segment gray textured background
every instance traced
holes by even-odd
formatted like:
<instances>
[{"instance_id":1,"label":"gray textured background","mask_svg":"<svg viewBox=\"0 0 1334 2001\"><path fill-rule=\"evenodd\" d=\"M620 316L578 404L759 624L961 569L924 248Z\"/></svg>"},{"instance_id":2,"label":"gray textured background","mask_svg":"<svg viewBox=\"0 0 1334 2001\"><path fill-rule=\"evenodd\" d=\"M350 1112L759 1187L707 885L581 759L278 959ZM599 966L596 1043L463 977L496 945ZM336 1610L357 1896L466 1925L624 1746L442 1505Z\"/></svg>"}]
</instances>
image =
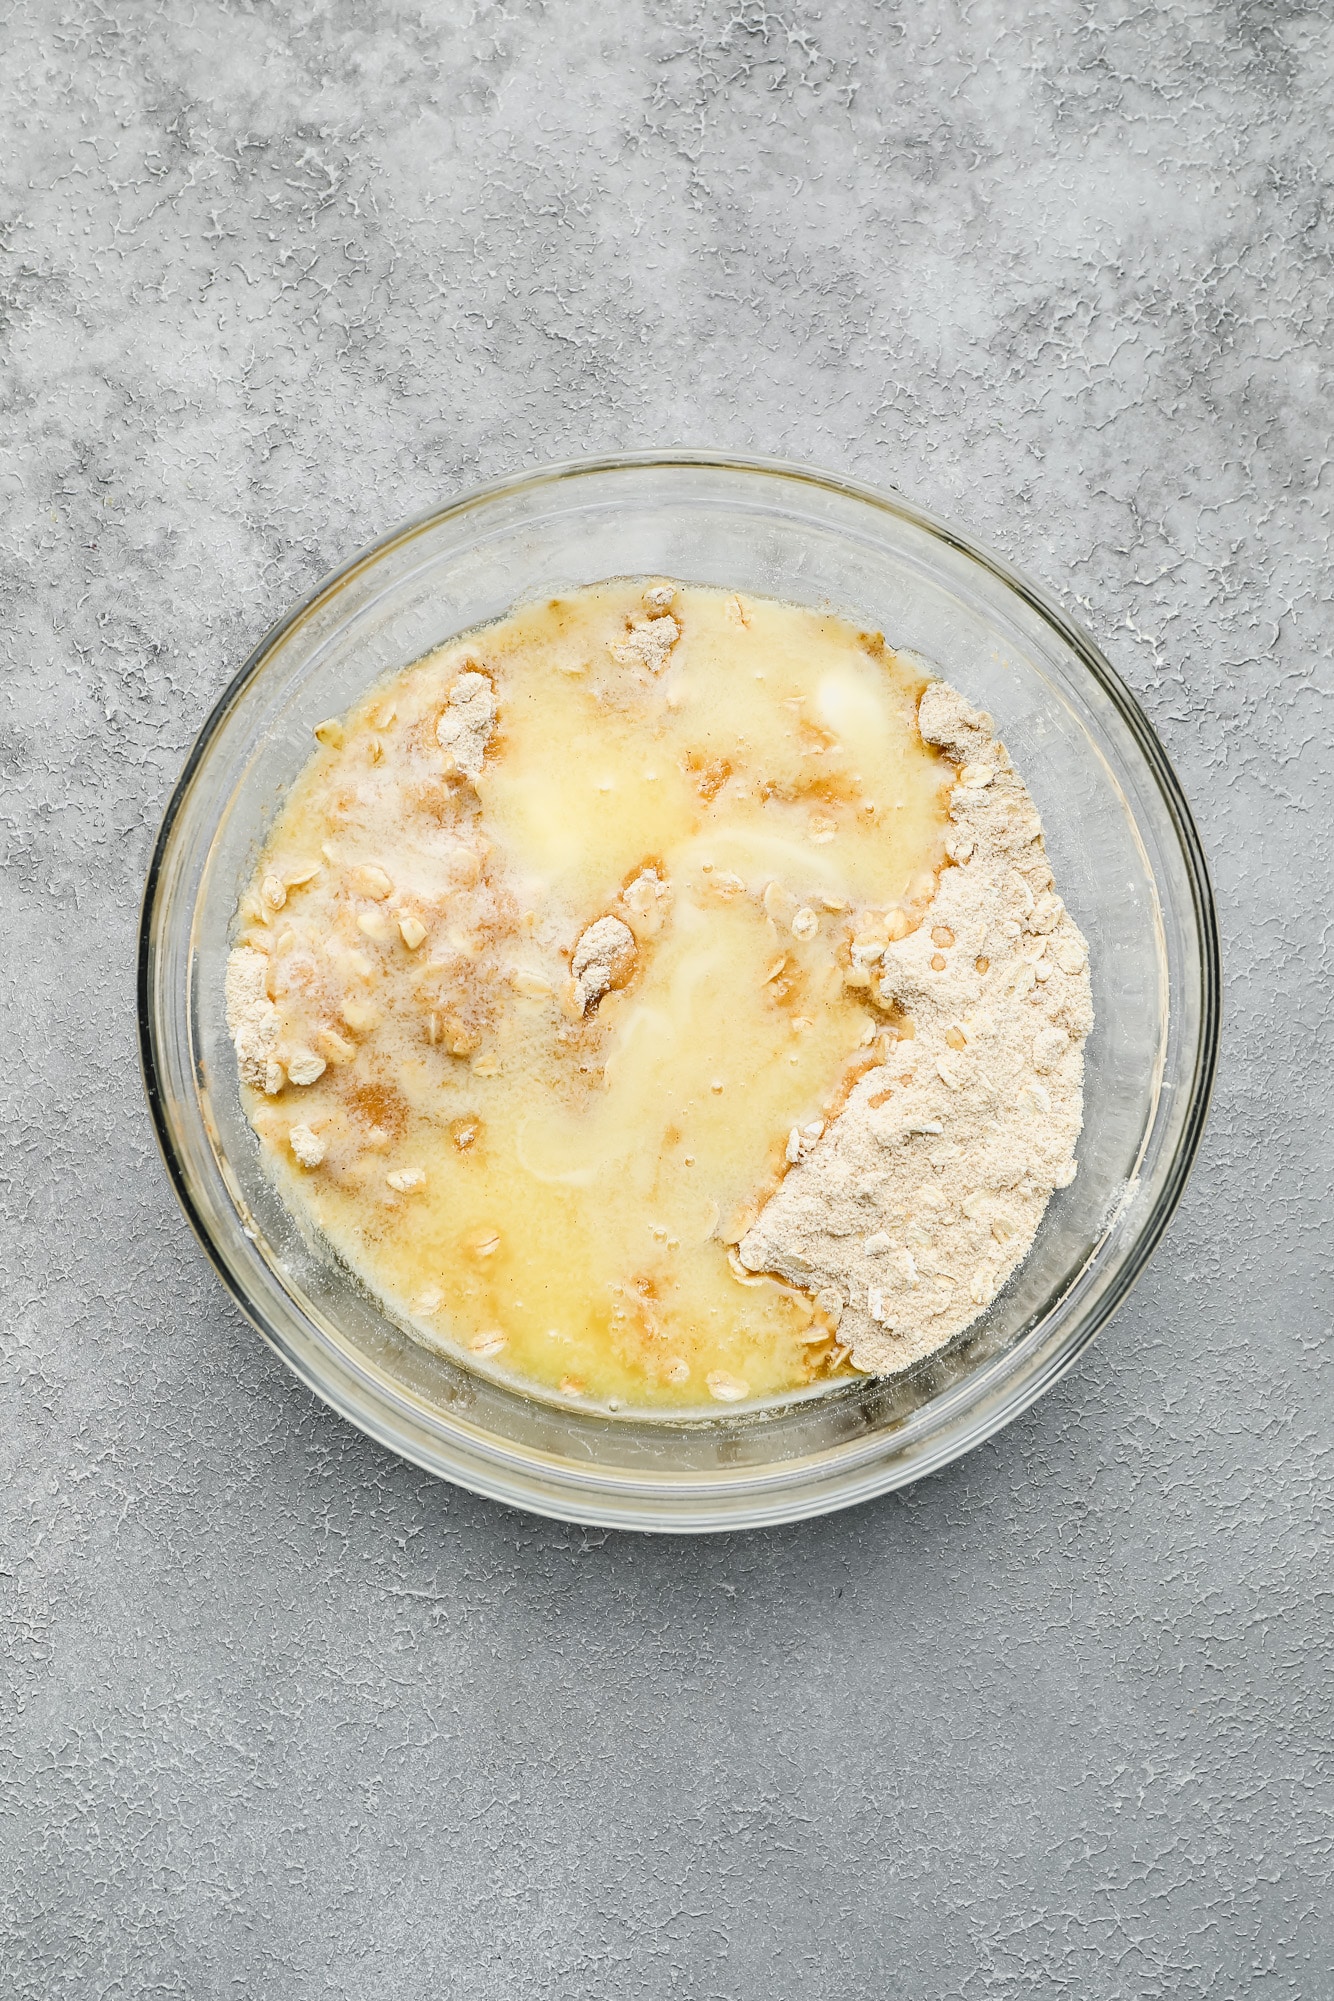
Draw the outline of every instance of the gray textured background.
<instances>
[{"instance_id":1,"label":"gray textured background","mask_svg":"<svg viewBox=\"0 0 1334 2001\"><path fill-rule=\"evenodd\" d=\"M3 390L0 621L11 655L0 693L5 1243L0 1446L0 1988L6 1997L667 1997L1334 1996L1327 1785L1329 1580L1320 1514L1329 1483L1331 672L1320 607L1329 565L1327 159L1332 13L1317 0L1035 0L1035 4L592 0L264 5L16 0L0 75ZM892 484L962 522L1076 603L1163 733L1200 818L1220 894L1230 992L1222 1086L1191 1190L1148 1279L1077 1373L987 1449L900 1497L797 1529L696 1545L561 1529L430 1483L316 1408L230 1308L169 1195L139 1095L131 996L136 899L162 803L215 696L270 619L362 540L478 478L582 451L672 442L782 453Z\"/></svg>"}]
</instances>

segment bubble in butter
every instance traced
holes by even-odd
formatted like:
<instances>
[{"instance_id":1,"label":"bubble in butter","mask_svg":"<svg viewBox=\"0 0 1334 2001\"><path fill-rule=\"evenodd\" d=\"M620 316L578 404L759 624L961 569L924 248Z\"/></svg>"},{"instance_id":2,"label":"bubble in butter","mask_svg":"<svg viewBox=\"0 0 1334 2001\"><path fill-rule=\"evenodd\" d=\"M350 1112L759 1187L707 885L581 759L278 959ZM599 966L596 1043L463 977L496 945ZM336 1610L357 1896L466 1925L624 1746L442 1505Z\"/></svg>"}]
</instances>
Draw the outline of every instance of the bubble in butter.
<instances>
[{"instance_id":1,"label":"bubble in butter","mask_svg":"<svg viewBox=\"0 0 1334 2001\"><path fill-rule=\"evenodd\" d=\"M788 1393L845 1369L835 1316L802 1291L739 1267L732 1249L793 1160L816 1141L860 1069L882 1058L900 1030L876 1010L867 954L921 914L942 864L951 767L918 736L914 714L923 679L874 635L830 614L721 590L644 579L605 583L525 606L380 683L343 718L311 717L317 747L280 813L238 917L236 1029L248 1112L285 1199L419 1338L521 1385L592 1406L677 1412Z\"/></svg>"}]
</instances>

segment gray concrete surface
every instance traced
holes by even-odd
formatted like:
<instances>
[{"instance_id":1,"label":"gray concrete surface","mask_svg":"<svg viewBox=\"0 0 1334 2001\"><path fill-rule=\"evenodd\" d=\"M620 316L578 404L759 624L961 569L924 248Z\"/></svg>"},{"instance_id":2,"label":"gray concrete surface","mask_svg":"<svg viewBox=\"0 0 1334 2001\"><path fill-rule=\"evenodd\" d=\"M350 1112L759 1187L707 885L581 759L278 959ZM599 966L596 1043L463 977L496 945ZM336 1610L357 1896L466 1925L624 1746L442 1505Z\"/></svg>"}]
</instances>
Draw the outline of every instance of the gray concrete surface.
<instances>
[{"instance_id":1,"label":"gray concrete surface","mask_svg":"<svg viewBox=\"0 0 1334 2001\"><path fill-rule=\"evenodd\" d=\"M13 0L1 73L2 629L4 1420L0 1430L0 1991L19 1997L484 1997L1305 1997L1334 1995L1329 1855L1329 1488L1331 679L1327 622L1330 9L1298 0L1000 1L675 0L244 4ZM581 451L673 442L782 453L894 484L967 525L1074 602L1157 722L1195 804L1217 875L1230 981L1222 1087L1190 1193L1146 1283L1077 1372L992 1446L907 1494L819 1524L712 1543L654 1542L526 1520L417 1476L314 1406L229 1307L166 1188L139 1093L131 993L137 895L159 813L198 725L253 639L327 566L392 522L481 477Z\"/></svg>"}]
</instances>

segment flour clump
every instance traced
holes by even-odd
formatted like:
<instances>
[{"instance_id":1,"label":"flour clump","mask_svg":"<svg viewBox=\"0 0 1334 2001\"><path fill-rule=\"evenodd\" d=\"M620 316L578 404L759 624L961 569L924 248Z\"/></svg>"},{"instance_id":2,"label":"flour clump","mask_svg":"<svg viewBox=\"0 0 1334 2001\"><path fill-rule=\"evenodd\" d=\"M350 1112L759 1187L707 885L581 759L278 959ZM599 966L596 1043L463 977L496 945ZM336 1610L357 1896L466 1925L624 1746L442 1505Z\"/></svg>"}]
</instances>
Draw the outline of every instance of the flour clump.
<instances>
[{"instance_id":1,"label":"flour clump","mask_svg":"<svg viewBox=\"0 0 1334 2001\"><path fill-rule=\"evenodd\" d=\"M245 947L229 954L225 979L226 1021L234 1042L242 1081L271 1095L281 1088L282 1074L275 1056L281 1025L280 1013L268 995L269 960L265 953Z\"/></svg>"},{"instance_id":2,"label":"flour clump","mask_svg":"<svg viewBox=\"0 0 1334 2001\"><path fill-rule=\"evenodd\" d=\"M576 1003L580 1015L614 985L622 985L633 967L636 950L635 936L622 920L608 916L595 921L582 933L573 955L571 970L574 978Z\"/></svg>"},{"instance_id":3,"label":"flour clump","mask_svg":"<svg viewBox=\"0 0 1334 2001\"><path fill-rule=\"evenodd\" d=\"M680 635L680 626L670 614L664 613L632 620L625 640L611 648L613 658L623 665L639 665L656 674L662 671Z\"/></svg>"},{"instance_id":4,"label":"flour clump","mask_svg":"<svg viewBox=\"0 0 1334 2001\"><path fill-rule=\"evenodd\" d=\"M470 670L460 674L450 691L448 705L437 724L437 740L456 769L473 780L479 776L497 713L496 700L490 681L480 672Z\"/></svg>"}]
</instances>

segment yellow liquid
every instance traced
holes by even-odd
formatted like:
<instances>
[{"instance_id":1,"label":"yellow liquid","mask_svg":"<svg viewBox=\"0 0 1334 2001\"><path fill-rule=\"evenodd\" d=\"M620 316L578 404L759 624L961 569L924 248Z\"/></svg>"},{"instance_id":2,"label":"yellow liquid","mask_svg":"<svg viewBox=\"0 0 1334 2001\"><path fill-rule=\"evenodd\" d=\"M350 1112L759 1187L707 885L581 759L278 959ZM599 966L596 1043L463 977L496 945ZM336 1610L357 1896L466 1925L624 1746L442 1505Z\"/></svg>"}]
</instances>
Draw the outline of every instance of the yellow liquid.
<instances>
[{"instance_id":1,"label":"yellow liquid","mask_svg":"<svg viewBox=\"0 0 1334 2001\"><path fill-rule=\"evenodd\" d=\"M243 906L241 942L269 952L268 990L283 1015L279 1057L312 1048L330 1059L316 1082L246 1099L286 1198L420 1337L531 1386L600 1406L677 1409L791 1391L844 1368L834 1331L808 1294L741 1270L729 1253L783 1173L794 1135L835 1113L852 1078L895 1037L849 959L852 938L916 919L935 889L954 769L920 739L914 716L923 681L873 636L839 619L773 601L678 585L671 609L680 634L660 670L614 653L645 612L642 581L600 585L522 609L381 684L332 731L292 791ZM480 668L494 687L497 718L475 785L449 770L435 727L460 671ZM615 914L636 935L633 977L579 1015L569 957L586 926ZM289 1136L298 1122L317 1135L324 1157L313 1169L297 1164ZM280 909L261 886L289 884Z\"/></svg>"}]
</instances>

